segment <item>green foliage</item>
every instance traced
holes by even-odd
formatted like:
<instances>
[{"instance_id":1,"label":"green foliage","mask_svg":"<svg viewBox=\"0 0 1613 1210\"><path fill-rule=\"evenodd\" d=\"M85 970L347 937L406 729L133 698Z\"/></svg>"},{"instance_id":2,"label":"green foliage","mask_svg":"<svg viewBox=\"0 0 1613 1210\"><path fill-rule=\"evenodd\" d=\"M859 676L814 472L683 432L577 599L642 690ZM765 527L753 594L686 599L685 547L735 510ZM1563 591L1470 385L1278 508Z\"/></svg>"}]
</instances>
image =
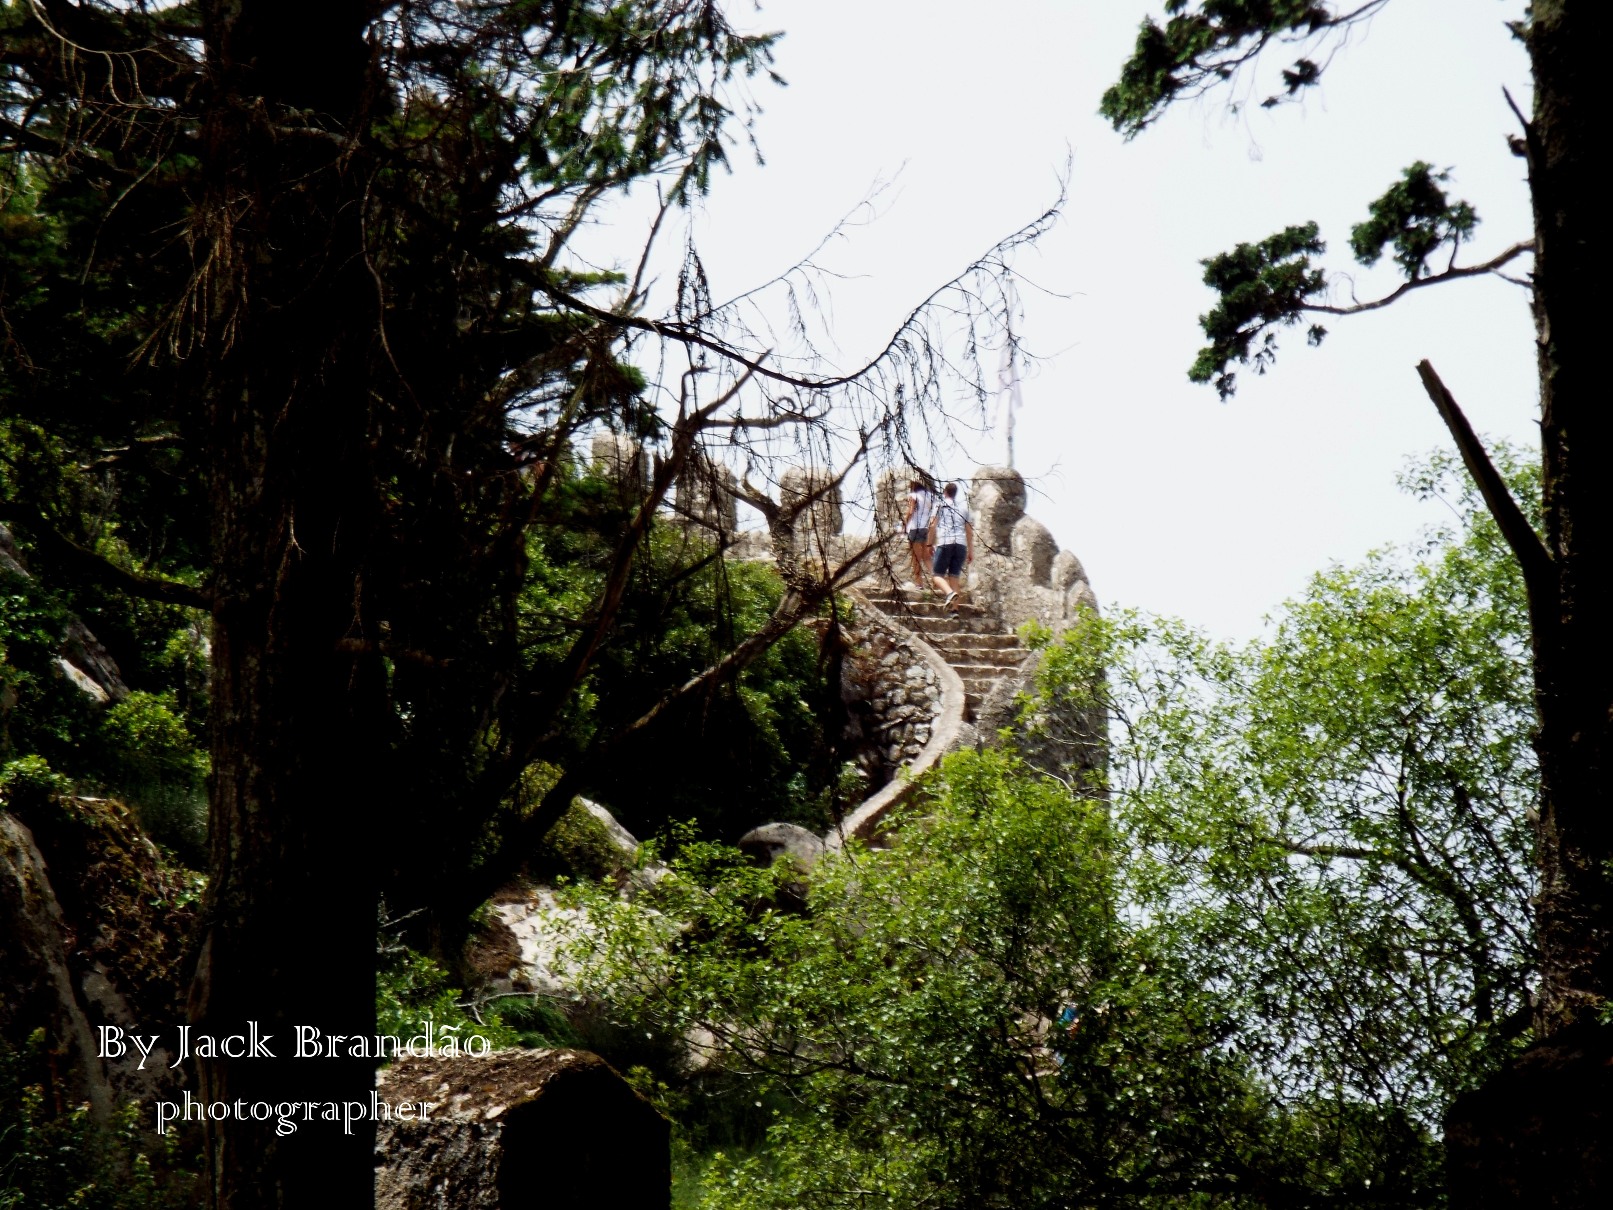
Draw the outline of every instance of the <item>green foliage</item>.
<instances>
[{"instance_id":1,"label":"green foliage","mask_svg":"<svg viewBox=\"0 0 1613 1210\"><path fill-rule=\"evenodd\" d=\"M638 835L651 835L673 820L696 820L708 834L735 837L757 823L778 818L824 828L842 764L834 751L836 692L813 635L802 628L787 635L745 668L735 680L718 685L589 772L584 791L609 805L626 827ZM636 721L668 692L693 677L762 625L783 599L783 583L769 566L723 560L709 544L680 526L655 524L641 550L621 611L568 709L565 736L544 757L562 767L584 760L589 743ZM603 478L581 474L557 489L566 503L532 543L530 571L521 599L524 648L534 677L559 663L587 614L614 548L625 510L619 489ZM691 750L704 754L699 762L686 759Z\"/></svg>"},{"instance_id":2,"label":"green foliage","mask_svg":"<svg viewBox=\"0 0 1613 1210\"><path fill-rule=\"evenodd\" d=\"M1173 103L1230 83L1274 44L1295 43L1309 46L1345 35L1353 24L1371 18L1376 2L1348 8L1302 0L1164 0L1165 24L1147 18L1117 83L1104 93L1099 112L1128 139L1142 132ZM1188 371L1191 382L1213 383L1223 401L1236 392L1236 378L1228 364L1251 365L1261 375L1275 362L1278 329L1298 323L1320 300L1329 283L1310 259L1326 250L1312 222L1205 260L1205 283L1218 293L1217 303L1199 321L1209 341ZM1386 247L1393 246L1395 262L1410 282L1428 277L1430 256L1449 243L1453 262L1458 247L1471 238L1479 217L1467 201L1451 202L1441 186L1451 175L1418 160L1369 207L1369 219L1352 227L1351 248L1361 265L1375 265ZM1312 50L1281 72L1282 89L1261 102L1269 108L1319 82L1326 56ZM1324 326L1312 323L1307 332L1308 344L1319 345L1327 334Z\"/></svg>"},{"instance_id":3,"label":"green foliage","mask_svg":"<svg viewBox=\"0 0 1613 1210\"><path fill-rule=\"evenodd\" d=\"M1381 552L1357 567L1320 573L1305 596L1287 605L1269 638L1238 649L1215 644L1179 625L1118 614L1073 636L1043 663L1045 682L1096 686L1109 720L1114 826L1131 858L1122 864L1126 897L1163 931L1203 984L1225 990L1227 1017L1240 1023L1231 1040L1290 1098L1341 1090L1353 1101L1403 1107L1425 1122L1434 1120L1452 1095L1476 1083L1518 1046L1526 1030L1534 954L1526 917L1533 886L1529 819L1538 791L1527 645L1527 609L1519 576L1497 531L1451 461L1439 458L1406 477L1413 491L1449 493L1459 522L1433 535L1416 557ZM1507 458L1514 490L1527 500L1532 472Z\"/></svg>"},{"instance_id":4,"label":"green foliage","mask_svg":"<svg viewBox=\"0 0 1613 1210\"><path fill-rule=\"evenodd\" d=\"M35 580L19 577L0 569L0 757L11 758L36 754L70 775L78 773L94 755L86 742L95 729L96 711L88 699L66 678L57 662L66 634L68 612L56 597L44 591Z\"/></svg>"},{"instance_id":5,"label":"green foliage","mask_svg":"<svg viewBox=\"0 0 1613 1210\"><path fill-rule=\"evenodd\" d=\"M1342 23L1330 5L1309 0L1207 0L1191 7L1188 0L1165 0L1166 21L1162 25L1151 18L1144 20L1131 56L1122 67L1119 81L1104 93L1099 113L1128 138L1135 137L1160 116L1172 101L1197 95L1228 80L1272 42L1303 41ZM1304 56L1282 73L1283 91L1288 97L1319 81L1320 69L1315 61ZM1280 98L1272 96L1262 104L1275 105Z\"/></svg>"},{"instance_id":6,"label":"green foliage","mask_svg":"<svg viewBox=\"0 0 1613 1210\"><path fill-rule=\"evenodd\" d=\"M690 846L646 901L584 894L595 930L576 945L593 963L596 992L646 1028L675 1034L695 1027L710 1032L715 1068L704 1079L733 1081L724 1092L767 1109L765 1145L745 1155L725 1148L703 1160L706 1206L1064 1206L1122 1196L1140 1204L1265 1187L1399 1204L1426 1187L1431 1170L1426 1132L1402 1117L1359 1106L1349 1128L1278 1111L1248 1058L1224 1041L1237 1030L1215 988L1197 983L1169 933L1118 909L1116 842L1104 807L996 752L953 755L933 782L925 818L908 817L892 850L854 852L818 867L805 916L770 907L784 870L755 870L715 846ZM1369 1139L1399 1130L1417 1159L1396 1168ZM662 1102L675 1112L687 1106L675 1094Z\"/></svg>"},{"instance_id":7,"label":"green foliage","mask_svg":"<svg viewBox=\"0 0 1613 1210\"><path fill-rule=\"evenodd\" d=\"M70 790L70 782L64 777L54 772L43 758L32 754L0 765L0 802L16 812L44 805Z\"/></svg>"},{"instance_id":8,"label":"green foliage","mask_svg":"<svg viewBox=\"0 0 1613 1210\"><path fill-rule=\"evenodd\" d=\"M205 718L198 708L187 718L175 686L190 688L203 672L192 623L182 610L136 606L125 610L119 638L145 631L145 638L122 648L132 658L119 668L134 680L163 687L157 690L135 689L120 703L97 705L66 677L60 662L72 613L59 594L47 591L37 579L0 572L0 758L38 757L86 792L108 793L135 805L148 832L192 862L200 862L205 845L204 779L208 768L200 734ZM103 609L98 620L110 620L111 614ZM196 707L198 694L187 694Z\"/></svg>"},{"instance_id":9,"label":"green foliage","mask_svg":"<svg viewBox=\"0 0 1613 1210\"><path fill-rule=\"evenodd\" d=\"M621 1011L625 1028L707 1039L696 1079L664 1073L645 1085L680 1122L687 1203L719 1206L1052 1206L1120 1201L1141 1205L1429 1206L1440 1202L1442 1110L1522 1044L1534 961L1525 921L1531 888L1527 815L1536 793L1522 590L1501 539L1452 462L1437 458L1406 475L1411 491L1447 496L1457 520L1416 549L1321 573L1263 639L1238 648L1212 642L1182 624L1119 613L1042 642L1038 687L1025 712L1102 712L1109 758L1083 782L1037 773L1002 751L950 756L889 850L853 850L816 868L805 914L780 908L785 869L757 870L718 845L688 844L653 890L630 902L598 888L578 891L591 923L572 948L590 972L589 990ZM1507 458L1513 488L1528 498L1529 467Z\"/></svg>"},{"instance_id":10,"label":"green foliage","mask_svg":"<svg viewBox=\"0 0 1613 1210\"><path fill-rule=\"evenodd\" d=\"M5 1122L0 1123L0 1210L179 1210L195 1206L201 1193L200 1158L192 1152L196 1139L175 1129L162 1137L149 1130L149 1108L134 1103L119 1107L110 1123L97 1124L86 1104L53 1111L45 1094L49 1083L43 1034L37 1033L18 1050L0 1040L0 1102L6 1106Z\"/></svg>"},{"instance_id":11,"label":"green foliage","mask_svg":"<svg viewBox=\"0 0 1613 1210\"><path fill-rule=\"evenodd\" d=\"M206 825L205 780L208 762L179 712L174 695L135 691L105 711L100 720L99 739L104 748L103 763L109 782L139 810L142 825L153 837L188 855L193 862L200 863L205 845Z\"/></svg>"},{"instance_id":12,"label":"green foliage","mask_svg":"<svg viewBox=\"0 0 1613 1210\"><path fill-rule=\"evenodd\" d=\"M1450 179L1450 170L1436 173L1427 162L1418 161L1403 171L1402 178L1369 206L1370 220L1352 227L1351 246L1358 262L1369 266L1377 263L1385 246L1394 245L1394 259L1408 280L1416 280L1428 274L1427 259L1448 242L1453 256L1462 242L1470 239L1478 221L1475 209L1465 201L1451 203L1440 185Z\"/></svg>"},{"instance_id":13,"label":"green foliage","mask_svg":"<svg viewBox=\"0 0 1613 1210\"><path fill-rule=\"evenodd\" d=\"M1219 297L1214 307L1199 319L1209 344L1200 350L1187 376L1195 383L1213 382L1222 400L1236 393L1236 375L1227 368L1231 362L1252 366L1261 375L1275 362L1278 329L1292 326L1323 302L1329 279L1312 259L1326 251L1315 222L1288 228L1258 243L1237 245L1233 251L1205 259L1203 280ZM1440 185L1449 179L1449 172L1435 173L1429 164L1419 161L1403 171L1402 178L1369 206L1370 219L1352 228L1351 247L1359 263L1371 266L1379 260L1385 247L1393 246L1395 261L1410 282L1426 278L1429 258L1448 242L1453 259L1459 245L1470 238L1479 218L1468 202L1451 202ZM1306 332L1309 345L1318 346L1326 336L1326 328L1313 323Z\"/></svg>"},{"instance_id":14,"label":"green foliage","mask_svg":"<svg viewBox=\"0 0 1613 1210\"><path fill-rule=\"evenodd\" d=\"M519 1044L518 1030L506 1024L498 1013L479 1008L469 1012L461 990L452 986L449 975L439 963L397 942L393 937L383 934L378 949L379 957L376 992L377 1033L405 1040L423 1032L428 1020L439 1033L445 1028L455 1031L461 1045L473 1034L480 1034L496 1049Z\"/></svg>"},{"instance_id":15,"label":"green foliage","mask_svg":"<svg viewBox=\"0 0 1613 1210\"><path fill-rule=\"evenodd\" d=\"M1276 358L1276 328L1297 324L1306 305L1325 291L1327 283L1323 271L1314 267L1310 257L1326 251L1314 222L1282 231L1256 244L1241 243L1231 252L1204 259L1204 282L1218 293L1219 301L1199 322L1211 344L1200 351L1188 374L1191 382L1213 382L1223 400L1235 393L1237 377L1226 368L1230 361L1253 365L1257 373L1263 375ZM1308 336L1313 345L1320 343L1326 330L1313 325Z\"/></svg>"},{"instance_id":16,"label":"green foliage","mask_svg":"<svg viewBox=\"0 0 1613 1210\"><path fill-rule=\"evenodd\" d=\"M536 879L549 880L557 877L582 878L597 881L615 880L623 874L629 862L613 843L603 822L597 819L576 799L547 833L529 863L529 871Z\"/></svg>"}]
</instances>

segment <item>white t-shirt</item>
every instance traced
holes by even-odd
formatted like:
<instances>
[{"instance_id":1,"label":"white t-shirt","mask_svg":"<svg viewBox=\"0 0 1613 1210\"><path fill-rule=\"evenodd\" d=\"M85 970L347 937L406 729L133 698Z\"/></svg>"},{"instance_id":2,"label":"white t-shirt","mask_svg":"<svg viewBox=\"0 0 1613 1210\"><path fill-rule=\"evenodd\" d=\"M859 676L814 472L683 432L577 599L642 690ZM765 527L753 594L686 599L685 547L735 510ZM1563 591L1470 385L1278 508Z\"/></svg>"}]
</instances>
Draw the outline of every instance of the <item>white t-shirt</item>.
<instances>
[{"instance_id":1,"label":"white t-shirt","mask_svg":"<svg viewBox=\"0 0 1613 1210\"><path fill-rule=\"evenodd\" d=\"M966 525L972 523L972 518L966 507L953 501L943 499L937 504L935 523L935 545L940 546L952 544L962 545L967 543Z\"/></svg>"},{"instance_id":2,"label":"white t-shirt","mask_svg":"<svg viewBox=\"0 0 1613 1210\"><path fill-rule=\"evenodd\" d=\"M928 528L934 505L934 495L924 488L908 493L914 506L911 520L906 525L910 531Z\"/></svg>"}]
</instances>

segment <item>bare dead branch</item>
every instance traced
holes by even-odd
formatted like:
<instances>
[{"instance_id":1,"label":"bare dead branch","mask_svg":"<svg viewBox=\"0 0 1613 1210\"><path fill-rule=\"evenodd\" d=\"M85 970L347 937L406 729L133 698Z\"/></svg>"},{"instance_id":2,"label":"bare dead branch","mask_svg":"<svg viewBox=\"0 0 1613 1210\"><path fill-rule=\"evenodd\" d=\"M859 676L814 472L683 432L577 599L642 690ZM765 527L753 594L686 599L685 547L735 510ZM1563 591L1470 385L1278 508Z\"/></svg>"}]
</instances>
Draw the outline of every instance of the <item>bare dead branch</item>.
<instances>
[{"instance_id":1,"label":"bare dead branch","mask_svg":"<svg viewBox=\"0 0 1613 1210\"><path fill-rule=\"evenodd\" d=\"M1429 362L1425 360L1418 363L1417 370L1425 389L1455 441L1464 464L1521 568L1537 635L1543 633L1541 627L1550 625L1548 604L1555 596L1553 562L1550 553L1523 513L1464 414Z\"/></svg>"}]
</instances>

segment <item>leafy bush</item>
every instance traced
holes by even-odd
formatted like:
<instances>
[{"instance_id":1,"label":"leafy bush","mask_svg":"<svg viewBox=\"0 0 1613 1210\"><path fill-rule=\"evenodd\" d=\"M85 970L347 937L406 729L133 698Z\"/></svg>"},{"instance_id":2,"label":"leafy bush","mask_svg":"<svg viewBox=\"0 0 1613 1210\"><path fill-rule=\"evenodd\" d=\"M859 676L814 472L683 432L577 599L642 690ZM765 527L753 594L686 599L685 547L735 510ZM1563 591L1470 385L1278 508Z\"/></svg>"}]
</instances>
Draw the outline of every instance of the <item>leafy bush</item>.
<instances>
[{"instance_id":1,"label":"leafy bush","mask_svg":"<svg viewBox=\"0 0 1613 1210\"><path fill-rule=\"evenodd\" d=\"M1108 1199L1244 1193L1258 1181L1340 1195L1421 1196L1433 1171L1426 1131L1400 1118L1419 1163L1394 1170L1352 1140L1387 1125L1367 1106L1354 1134L1284 1142L1301 1133L1247 1057L1224 1043L1237 1030L1220 995L1197 982L1167 933L1118 911L1115 838L1105 808L999 753L953 755L931 787L927 816L906 818L897 847L827 859L815 879L807 915L771 908L783 869L760 872L714 846L690 846L644 903L583 894L601 935L576 941L595 973L591 990L652 1030L709 1032L714 1066L702 1079L728 1081L730 1094L771 1105L765 1149L749 1156L707 1156L705 1204L712 1206L1061 1206Z\"/></svg>"},{"instance_id":2,"label":"leafy bush","mask_svg":"<svg viewBox=\"0 0 1613 1210\"><path fill-rule=\"evenodd\" d=\"M204 855L206 832L205 780L208 762L181 716L174 695L136 691L107 709L100 720L99 736L106 749L104 759L109 781L137 808L143 827L155 838L200 863Z\"/></svg>"},{"instance_id":3,"label":"leafy bush","mask_svg":"<svg viewBox=\"0 0 1613 1210\"><path fill-rule=\"evenodd\" d=\"M149 1129L149 1114L133 1103L119 1108L109 1123L96 1123L87 1105L69 1106L53 1112L47 1096L48 1072L43 1034L37 1032L21 1050L0 1042L0 1102L6 1106L6 1120L0 1127L0 1210L179 1210L197 1205L201 1194L201 1161L194 1136L175 1130L162 1137Z\"/></svg>"}]
</instances>

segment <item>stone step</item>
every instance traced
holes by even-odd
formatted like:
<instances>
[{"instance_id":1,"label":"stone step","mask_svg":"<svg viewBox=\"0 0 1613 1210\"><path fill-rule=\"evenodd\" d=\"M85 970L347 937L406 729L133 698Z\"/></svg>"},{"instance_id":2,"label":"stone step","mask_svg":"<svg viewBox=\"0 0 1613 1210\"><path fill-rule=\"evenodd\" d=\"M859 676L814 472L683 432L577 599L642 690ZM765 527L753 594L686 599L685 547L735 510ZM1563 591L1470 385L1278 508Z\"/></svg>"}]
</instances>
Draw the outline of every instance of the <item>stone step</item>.
<instances>
[{"instance_id":1,"label":"stone step","mask_svg":"<svg viewBox=\"0 0 1613 1210\"><path fill-rule=\"evenodd\" d=\"M949 660L951 666L966 683L972 679L981 679L993 681L1000 679L1008 672L1012 670L1012 666L992 664L960 663Z\"/></svg>"},{"instance_id":2,"label":"stone step","mask_svg":"<svg viewBox=\"0 0 1613 1210\"><path fill-rule=\"evenodd\" d=\"M1001 635L994 620L982 617L966 617L954 616L937 618L921 617L908 618L895 615L897 620L916 630L927 639L951 635Z\"/></svg>"},{"instance_id":3,"label":"stone step","mask_svg":"<svg viewBox=\"0 0 1613 1210\"><path fill-rule=\"evenodd\" d=\"M934 599L939 600L943 595L939 590L929 587L921 590L910 584L904 583L894 591L888 585L864 592L869 600L881 603L896 601L910 602ZM965 600L971 599L968 590L964 588L959 595Z\"/></svg>"},{"instance_id":4,"label":"stone step","mask_svg":"<svg viewBox=\"0 0 1613 1210\"><path fill-rule=\"evenodd\" d=\"M969 640L980 636L957 635L949 636L933 644L938 652L951 664L982 664L1000 668L1017 668L1023 661L1027 653L1021 649L979 646Z\"/></svg>"},{"instance_id":5,"label":"stone step","mask_svg":"<svg viewBox=\"0 0 1613 1210\"><path fill-rule=\"evenodd\" d=\"M911 601L882 603L880 607L889 615L901 617L924 618L944 618L949 616L972 617L978 618L986 616L985 607L958 600L949 610L940 599L931 601Z\"/></svg>"},{"instance_id":6,"label":"stone step","mask_svg":"<svg viewBox=\"0 0 1613 1210\"><path fill-rule=\"evenodd\" d=\"M960 632L956 639L974 649L991 649L1011 651L1022 657L1026 650L1017 635L1001 633ZM945 642L953 642L954 638L950 637Z\"/></svg>"}]
</instances>

